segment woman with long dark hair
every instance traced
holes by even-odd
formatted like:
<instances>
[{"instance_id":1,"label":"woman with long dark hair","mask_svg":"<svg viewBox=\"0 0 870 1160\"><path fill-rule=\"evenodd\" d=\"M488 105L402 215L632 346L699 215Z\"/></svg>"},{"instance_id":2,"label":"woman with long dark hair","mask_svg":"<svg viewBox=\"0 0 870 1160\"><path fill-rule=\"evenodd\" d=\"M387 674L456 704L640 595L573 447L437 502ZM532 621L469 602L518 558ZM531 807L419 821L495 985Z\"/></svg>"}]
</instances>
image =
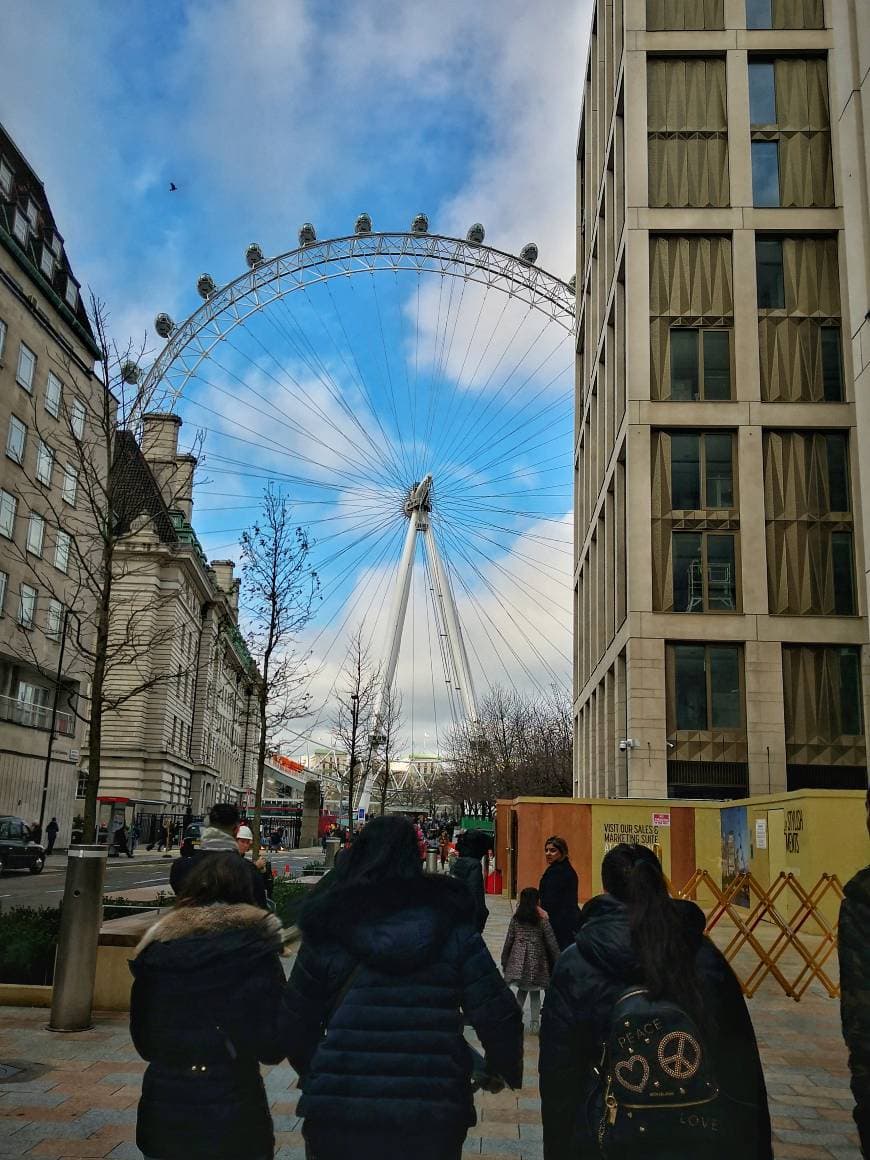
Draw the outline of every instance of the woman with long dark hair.
<instances>
[{"instance_id":1,"label":"woman with long dark hair","mask_svg":"<svg viewBox=\"0 0 870 1160\"><path fill-rule=\"evenodd\" d=\"M271 1117L258 1063L278 1063L285 1054L277 1018L286 981L280 960L282 942L280 921L256 905L249 867L235 852L220 852L199 860L185 879L175 906L146 933L130 965L134 976L130 1012L131 1035L137 1051L148 1062L138 1111L137 1144L146 1157L162 1160L237 1160L241 1156L268 1160L273 1156L274 1138Z\"/></svg>"},{"instance_id":2,"label":"woman with long dark hair","mask_svg":"<svg viewBox=\"0 0 870 1160\"><path fill-rule=\"evenodd\" d=\"M540 881L541 908L546 912L560 949L571 945L579 922L580 909L578 904L579 882L577 874L570 861L567 841L556 835L546 838L544 851L547 867Z\"/></svg>"},{"instance_id":3,"label":"woman with long dark hair","mask_svg":"<svg viewBox=\"0 0 870 1160\"><path fill-rule=\"evenodd\" d=\"M472 1055L463 1036L464 1015L474 1027L486 1052L487 1070L517 1088L522 1083L522 1023L520 1011L475 927L466 886L448 876L423 874L414 827L402 817L384 816L369 821L330 880L322 883L305 902L298 922L304 937L285 995L284 1010L289 1062L300 1074L301 1098L298 1105L309 1157L319 1160L345 1160L349 1155L387 1160L456 1160L475 1117L471 1087Z\"/></svg>"},{"instance_id":4,"label":"woman with long dark hair","mask_svg":"<svg viewBox=\"0 0 870 1160\"><path fill-rule=\"evenodd\" d=\"M602 1155L601 1143L611 1132L620 1143L606 1149L607 1157L689 1158L770 1160L772 1152L766 1091L754 1032L739 982L722 954L704 935L705 917L693 902L671 899L659 860L648 847L622 844L609 851L602 862L602 881L606 892L585 904L574 945L561 955L550 983L543 1009L539 1066L545 1160L571 1160ZM656 1047L662 1035L660 1057L668 1074L683 1075L673 1101L661 1101L652 1111L640 1110L661 1090L654 1053L650 1064L649 1044ZM626 1089L622 1107L610 1082L608 1046L615 1024L627 1056L615 1069ZM707 1089L695 1106L680 1106L693 1095L689 1085L703 1078ZM665 1148L654 1143L655 1132L663 1127L669 1142ZM596 1095L608 1075L603 1108ZM637 1151L627 1143L636 1131ZM636 1018L639 1003L648 1014Z\"/></svg>"}]
</instances>

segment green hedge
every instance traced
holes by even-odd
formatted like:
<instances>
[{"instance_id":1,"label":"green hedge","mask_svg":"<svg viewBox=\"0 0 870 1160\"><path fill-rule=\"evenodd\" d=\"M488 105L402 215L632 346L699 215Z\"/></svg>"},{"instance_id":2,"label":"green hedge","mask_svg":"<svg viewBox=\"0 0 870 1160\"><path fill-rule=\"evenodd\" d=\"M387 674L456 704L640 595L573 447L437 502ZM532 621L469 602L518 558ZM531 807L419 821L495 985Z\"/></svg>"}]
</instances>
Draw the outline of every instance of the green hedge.
<instances>
[{"instance_id":1,"label":"green hedge","mask_svg":"<svg viewBox=\"0 0 870 1160\"><path fill-rule=\"evenodd\" d=\"M131 916L146 910L165 908L172 904L173 898L161 892L156 899L147 901L125 899L123 896L108 896L104 897L103 921Z\"/></svg>"},{"instance_id":2,"label":"green hedge","mask_svg":"<svg viewBox=\"0 0 870 1160\"><path fill-rule=\"evenodd\" d=\"M60 908L17 908L0 914L0 983L47 985L53 982L55 950L59 938L60 920Z\"/></svg>"},{"instance_id":3,"label":"green hedge","mask_svg":"<svg viewBox=\"0 0 870 1160\"><path fill-rule=\"evenodd\" d=\"M299 910L306 892L305 887L289 878L278 878L274 880L272 898L276 908L276 912L284 926L288 927L296 925Z\"/></svg>"}]
</instances>

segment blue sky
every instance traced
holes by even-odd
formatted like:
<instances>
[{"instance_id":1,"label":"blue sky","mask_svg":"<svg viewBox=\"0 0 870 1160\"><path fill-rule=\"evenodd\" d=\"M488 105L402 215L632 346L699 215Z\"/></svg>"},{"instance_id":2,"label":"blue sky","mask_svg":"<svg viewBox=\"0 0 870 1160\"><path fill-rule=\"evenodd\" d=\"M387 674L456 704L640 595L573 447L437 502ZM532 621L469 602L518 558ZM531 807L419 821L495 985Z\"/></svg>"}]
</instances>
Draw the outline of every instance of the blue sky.
<instances>
[{"instance_id":1,"label":"blue sky","mask_svg":"<svg viewBox=\"0 0 870 1160\"><path fill-rule=\"evenodd\" d=\"M300 223L314 221L320 238L350 233L357 213L370 212L376 229L406 229L415 213L426 211L433 232L462 235L474 220L485 223L488 243L515 253L529 239L539 243L541 265L566 279L573 273L575 149L590 0L413 3L367 0L195 0L153 3L44 0L7 15L0 51L0 117L44 181L75 272L108 304L114 336L160 348L151 320L162 309L179 322L197 307L196 277L207 270L219 285L244 271L244 246L256 239L268 256L294 248ZM378 290L388 356L384 364L359 294L335 291L374 403L395 441L408 420L391 410L386 376L405 377L413 357L438 368L443 388L434 411L444 414L451 389L459 402L441 435L458 455L454 487L488 465L488 481L509 469L508 492L477 490L492 507L524 511L524 517L490 510L493 526L464 563L456 544L457 593L484 688L500 655L511 658L498 679L531 688L568 669L557 656L570 651L566 570L571 446L561 435L571 406L555 403L538 422L499 468L487 447L496 429L487 421L506 404L508 358L494 367L493 351L518 342L509 312L487 352L472 327L478 301L471 293L452 317L455 342L447 353L436 279L422 288L386 282ZM321 469L348 454L348 435L333 407L340 393L369 425L372 417L337 349L321 349L323 373L316 374L263 322L210 376L231 388L236 374L249 394L210 393L211 415L181 403L187 431L207 425L205 482L198 489L196 522L209 554L227 555L270 471L293 473L292 458L316 446ZM327 740L330 694L342 657L341 625L351 609L363 609L374 655L382 649L384 597L391 587L391 542L371 534L370 549L331 559L346 540L323 537L366 516L345 486L330 491L287 485L302 520L318 511L319 561L332 592L306 642L314 649L312 699L323 711L301 727ZM434 748L435 718L447 719L435 660L424 642L425 578L415 590L416 635L406 634L399 673L413 705L415 749ZM321 409L299 434L302 403L277 381L286 374L317 392ZM454 516L468 520L467 492L460 487ZM317 326L299 310L294 317L314 337ZM467 337L470 357L464 368L458 355ZM542 390L525 421L550 397ZM247 444L226 439L247 427ZM544 370L526 388L544 387ZM569 367L570 340L558 360ZM570 375L551 388L570 391Z\"/></svg>"}]
</instances>

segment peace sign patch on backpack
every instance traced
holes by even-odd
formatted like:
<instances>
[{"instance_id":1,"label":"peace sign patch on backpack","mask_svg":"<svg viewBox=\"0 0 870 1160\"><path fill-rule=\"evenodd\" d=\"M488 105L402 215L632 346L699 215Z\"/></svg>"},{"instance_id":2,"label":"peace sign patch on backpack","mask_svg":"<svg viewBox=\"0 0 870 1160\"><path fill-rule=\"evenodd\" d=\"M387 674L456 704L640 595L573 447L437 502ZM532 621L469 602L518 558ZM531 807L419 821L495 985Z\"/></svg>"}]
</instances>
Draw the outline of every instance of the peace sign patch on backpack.
<instances>
[{"instance_id":1,"label":"peace sign patch on backpack","mask_svg":"<svg viewBox=\"0 0 870 1160\"><path fill-rule=\"evenodd\" d=\"M604 1155L640 1156L665 1143L676 1156L683 1145L687 1156L723 1134L718 1085L704 1040L694 1020L677 1003L667 999L652 999L645 988L635 987L624 992L616 999L588 1107L590 1125Z\"/></svg>"}]
</instances>

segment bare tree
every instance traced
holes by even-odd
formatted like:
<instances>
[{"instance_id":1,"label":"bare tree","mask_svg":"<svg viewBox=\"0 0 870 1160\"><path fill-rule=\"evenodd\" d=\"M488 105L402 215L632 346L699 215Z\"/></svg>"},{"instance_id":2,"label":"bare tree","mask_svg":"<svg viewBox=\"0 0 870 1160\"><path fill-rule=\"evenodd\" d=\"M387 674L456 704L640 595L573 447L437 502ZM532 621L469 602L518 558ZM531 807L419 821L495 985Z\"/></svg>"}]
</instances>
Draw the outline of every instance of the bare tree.
<instances>
[{"instance_id":1,"label":"bare tree","mask_svg":"<svg viewBox=\"0 0 870 1160\"><path fill-rule=\"evenodd\" d=\"M346 776L346 789L349 825L352 829L356 798L361 784L360 774L364 775L371 758L372 748L370 735L374 705L381 682L380 667L373 663L363 642L361 629L359 627L351 640L340 680L333 724L333 733L341 742L348 755L348 768Z\"/></svg>"},{"instance_id":2,"label":"bare tree","mask_svg":"<svg viewBox=\"0 0 870 1160\"><path fill-rule=\"evenodd\" d=\"M173 463L158 484L153 503L131 502L129 468L141 454L132 428L154 403L153 389L144 385L138 368L145 347L119 347L109 338L107 307L92 294L89 310L98 356L88 392L63 390L47 412L59 421L53 423L35 406L32 417L38 450L34 472L25 473L26 486L21 489L30 506L26 546L19 549L22 561L32 573L47 610L44 637L57 643L70 671L90 680L89 695L76 695L36 631L22 633L21 655L55 686L55 712L63 689L63 708L84 721L87 753L83 837L86 842L96 841L97 811L105 713L118 711L156 684L178 676L176 669L154 664L175 629L160 627L154 614L161 598L136 582L137 557L125 551L126 542L161 519L173 508ZM46 567L42 552L46 529L54 539L53 567ZM51 486L58 471L62 472L62 488ZM118 587L124 589L124 600L115 598ZM182 485L189 487L191 466Z\"/></svg>"},{"instance_id":3,"label":"bare tree","mask_svg":"<svg viewBox=\"0 0 870 1160\"><path fill-rule=\"evenodd\" d=\"M394 686L385 693L380 706L378 744L375 751L378 760L381 764L375 785L381 815L385 814L392 787L391 764L400 746L399 735L405 724L403 713L403 698L400 690Z\"/></svg>"},{"instance_id":4,"label":"bare tree","mask_svg":"<svg viewBox=\"0 0 870 1160\"><path fill-rule=\"evenodd\" d=\"M243 533L241 541L242 589L249 628L247 640L250 651L260 670L256 691L259 725L254 816L254 857L258 855L265 763L268 744L290 720L303 714L307 708L307 695L301 691L308 674L305 659L294 648L299 632L308 624L319 589L319 581L309 562L310 542L307 530L293 524L290 501L285 494L269 485L264 492L261 518Z\"/></svg>"}]
</instances>

